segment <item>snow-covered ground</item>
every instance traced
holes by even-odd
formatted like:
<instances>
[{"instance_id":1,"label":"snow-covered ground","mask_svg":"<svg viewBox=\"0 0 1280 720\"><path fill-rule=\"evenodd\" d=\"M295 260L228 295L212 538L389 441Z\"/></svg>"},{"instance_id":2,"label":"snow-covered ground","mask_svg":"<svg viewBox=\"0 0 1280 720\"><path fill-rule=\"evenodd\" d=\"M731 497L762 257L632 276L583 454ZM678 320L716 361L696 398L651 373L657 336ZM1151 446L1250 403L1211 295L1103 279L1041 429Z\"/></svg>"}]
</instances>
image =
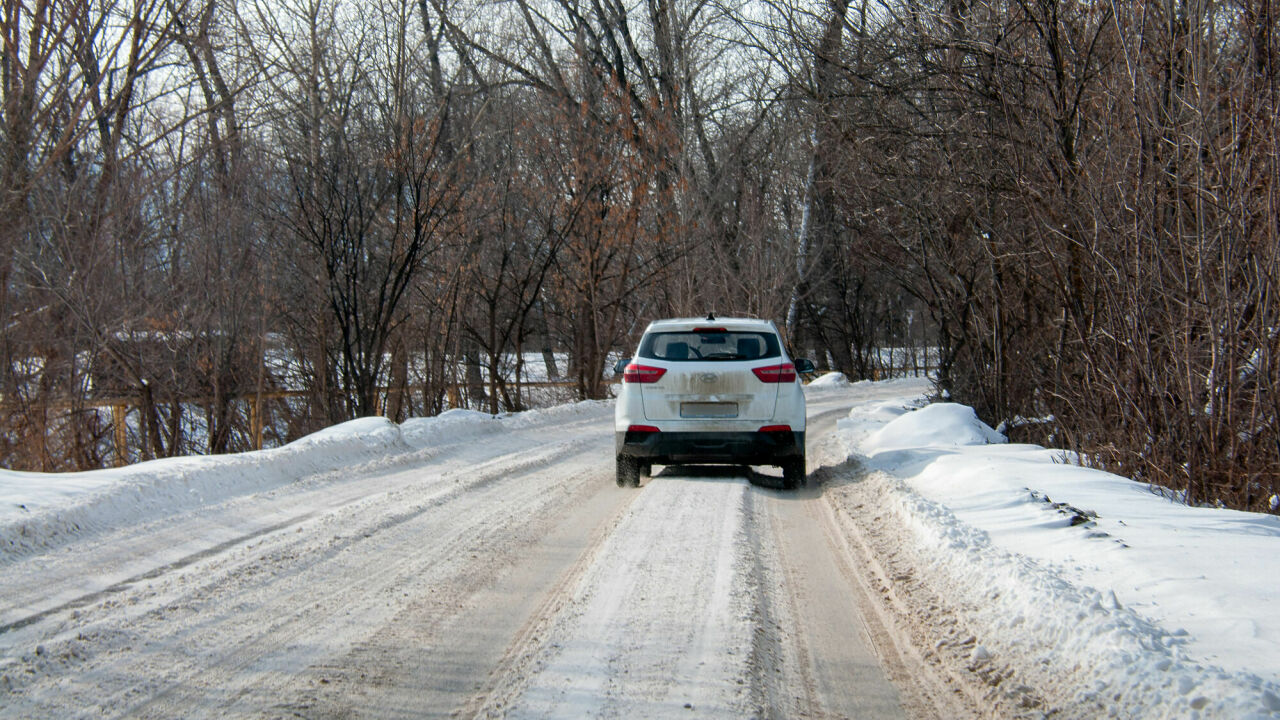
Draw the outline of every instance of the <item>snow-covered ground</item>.
<instances>
[{"instance_id":1,"label":"snow-covered ground","mask_svg":"<svg viewBox=\"0 0 1280 720\"><path fill-rule=\"evenodd\" d=\"M1055 687L1124 717L1192 716L1239 717L1280 715L1280 517L1178 504L1147 487L1112 474L1072 465L1070 454L1030 445L1011 445L963 405L943 403L920 407L926 388L916 381L899 381L901 397L856 406L839 425L839 435L851 455L858 458L884 497L884 509L908 528L917 567L967 611L981 642L972 650L975 661L996 654L1043 687ZM840 389L840 379L832 376L821 384Z\"/></svg>"},{"instance_id":2,"label":"snow-covered ground","mask_svg":"<svg viewBox=\"0 0 1280 720\"><path fill-rule=\"evenodd\" d=\"M278 448L236 454L167 458L96 471L65 473L18 472L0 469L0 566L4 560L114 528L169 516L238 496L259 493L306 479L313 480L333 474L348 475L387 469L429 458L439 444L478 440L532 424L602 412L605 403L589 401L522 413L494 416L476 411L455 409L434 417L409 419L400 426L382 417L361 418L325 429Z\"/></svg>"},{"instance_id":3,"label":"snow-covered ground","mask_svg":"<svg viewBox=\"0 0 1280 720\"><path fill-rule=\"evenodd\" d=\"M241 454L168 458L117 468L75 473L41 473L0 470L0 559L57 544L71 538L130 523L142 522L247 493L260 492L317 474L369 463L379 464L410 450L399 427L384 418L365 418L317 432L284 447Z\"/></svg>"},{"instance_id":4,"label":"snow-covered ground","mask_svg":"<svg viewBox=\"0 0 1280 720\"><path fill-rule=\"evenodd\" d=\"M485 630L412 614L419 605L466 618L505 567L517 576L530 547L564 555L557 533L595 537L589 548L548 565L529 564L527 582L544 583L549 568L569 568L545 601L510 595L490 617L509 617L513 628L492 627L494 663L517 630L525 660L502 660L525 674L495 682L515 715L666 711L668 701L732 717L776 696L739 688L744 672L770 676L769 657L803 657L778 619L794 613L778 575L805 577L803 566L754 553L800 521L836 517L813 537L835 536L859 522L884 536L834 539L885 554L880 592L891 598L917 586L937 601L922 602L923 655L963 652L964 665L1006 696L1032 697L1026 712L1067 717L1280 717L1280 517L1179 505L1130 480L1072 465L1064 452L1008 443L961 404L924 405L928 383L917 379L851 384L830 374L809 385L811 429L825 417L821 453L810 450L810 469L823 485L795 496L751 487L733 473L700 477L664 472L635 494L612 487L610 403L578 403L498 418L463 410L397 425L376 417L347 423L276 449L230 456L179 458L96 472L54 475L0 471L0 714L22 687L24 708L67 708L74 698L103 696L101 682L130 697L161 681L130 679L131 668L155 668L144 648L175 654L194 675L225 652L293 688L277 670L287 664L309 683L335 673L352 680L362 668L326 665L371 643L380 657L398 652L406 622L418 617L423 644ZM366 636L329 605L272 606L284 585L300 598L320 582L347 582L341 602L367 607L358 624L394 629ZM86 581L77 548L110 554L114 538L142 538L156 548L113 569L99 561ZM363 581L357 573L393 554L418 565ZM201 606L224 635L247 634L233 646L198 634ZM315 622L339 632L315 647L292 640ZM461 548L437 559L419 550L422 536ZM291 634L262 645L280 612L289 612ZM165 551L159 538L180 537L192 527L191 546ZM196 696L194 686L160 700L161 709ZM754 646L752 657L727 657L724 647ZM960 638L927 635L940 627L964 628ZM490 697L467 706L502 715ZM254 588L233 607L220 594ZM253 653L260 645L288 660L266 661ZM775 593L774 605L746 602L760 593ZM612 520L592 530L593 507ZM470 676L449 693L473 692ZM544 616L520 622L540 601ZM256 631L239 612L264 620ZM115 607L135 615L114 620ZM408 654L397 663L425 662Z\"/></svg>"}]
</instances>

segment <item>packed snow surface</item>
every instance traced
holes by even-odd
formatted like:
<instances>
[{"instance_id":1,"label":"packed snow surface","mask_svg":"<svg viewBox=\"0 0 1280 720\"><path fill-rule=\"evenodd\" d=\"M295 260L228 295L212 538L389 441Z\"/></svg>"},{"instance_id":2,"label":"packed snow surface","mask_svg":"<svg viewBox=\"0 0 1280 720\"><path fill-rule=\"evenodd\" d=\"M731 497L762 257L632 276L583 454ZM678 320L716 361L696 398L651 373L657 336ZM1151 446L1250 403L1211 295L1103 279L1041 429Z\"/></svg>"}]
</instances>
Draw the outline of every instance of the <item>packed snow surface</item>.
<instances>
[{"instance_id":1,"label":"packed snow surface","mask_svg":"<svg viewBox=\"0 0 1280 720\"><path fill-rule=\"evenodd\" d=\"M743 483L690 481L686 479L654 478L646 487L642 501L632 508L612 538L628 538L627 543L609 541L574 596L560 628L551 633L559 639L527 679L521 693L501 714L513 718L572 718L609 716L622 706L642 717L670 717L672 708L697 708L697 717L740 718L752 715L748 687L739 681L751 673L754 589L748 565L736 550L749 541L746 507L749 488ZM689 548L717 548L719 552L693 553ZM670 537L683 537L683 544L663 542ZM613 680L625 674L626 684Z\"/></svg>"}]
</instances>

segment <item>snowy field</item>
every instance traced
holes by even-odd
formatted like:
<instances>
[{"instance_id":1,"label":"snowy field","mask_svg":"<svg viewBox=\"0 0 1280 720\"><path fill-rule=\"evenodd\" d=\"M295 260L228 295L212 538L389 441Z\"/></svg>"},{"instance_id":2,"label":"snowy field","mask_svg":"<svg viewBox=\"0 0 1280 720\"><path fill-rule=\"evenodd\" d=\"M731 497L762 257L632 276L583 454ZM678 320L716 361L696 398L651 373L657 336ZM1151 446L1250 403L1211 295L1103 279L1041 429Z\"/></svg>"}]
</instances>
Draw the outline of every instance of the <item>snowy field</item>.
<instances>
[{"instance_id":1,"label":"snowy field","mask_svg":"<svg viewBox=\"0 0 1280 720\"><path fill-rule=\"evenodd\" d=\"M808 386L811 415L838 413L820 459L810 450L810 499L852 526L860 522L882 535L865 541L887 570L882 592L911 609L911 587L936 600L920 611L922 633L955 626L964 637L930 636L921 654L961 654L964 666L1007 697L1034 697L1026 716L1280 718L1280 517L1178 505L1136 482L1070 464L1064 452L1008 443L963 405L924 403L925 380L850 384L831 374ZM53 664L42 643L82 648L94 634L77 628L82 608L126 579L160 577L161 588L189 583L157 575L167 567L196 567L215 551L253 537L243 551L324 524L340 490L352 498L340 511L364 519L374 531L384 525L380 501L397 508L410 496L436 524L470 519L515 559L528 544L485 522L520 523L522 516L582 512L576 493L611 484L611 404L592 401L497 417L464 410L396 425L378 417L352 421L273 450L227 456L176 458L103 471L53 475L0 472L0 691L30 687L23 708L46 707L73 682L57 674L93 661L83 648ZM528 653L536 673L501 681L516 715L587 715L654 707L626 699L640 687L612 675L578 674L596 651L609 653L611 670L647 673L650 704L671 669L701 684L694 696L709 713L730 716L754 707L732 681L746 671L763 675L761 653L720 663L721 649L750 643L759 611L746 600L772 582L762 562L730 553L747 535L764 534L785 493L749 494L750 487L707 476L697 483L665 473L634 494L612 488L592 501L619 513L575 566L584 584L563 581L563 599L546 601L548 619L528 627L554 629L551 645ZM151 526L180 535L186 517L217 528L181 547L67 581L67 598L24 591L61 564L71 568L79 547L109 548L109 537ZM635 639L677 622L697 624L699 645L678 657L636 651ZM664 605L660 590L683 572L697 575L679 601L701 611L696 617ZM660 571L637 586L648 599L636 615L617 615L623 584ZM149 642L121 628L103 658ZM644 552L680 532L691 532L682 551ZM686 553L701 545L719 547L702 572ZM478 566L453 568L455 589L476 575ZM463 514L461 502L479 503L488 491L501 499ZM265 562L255 560L237 573L258 579ZM318 549L272 555L276 565ZM110 667L114 683L128 683L124 665ZM446 463L436 479L420 479L432 463ZM383 607L388 596L369 590L369 607ZM674 510L702 520L671 524ZM544 477L550 492L518 479ZM486 447L506 452L501 463L483 454ZM284 519L307 497L306 515ZM426 569L404 574L405 583L419 582ZM46 617L59 624L41 640ZM368 615L393 617L392 607Z\"/></svg>"}]
</instances>

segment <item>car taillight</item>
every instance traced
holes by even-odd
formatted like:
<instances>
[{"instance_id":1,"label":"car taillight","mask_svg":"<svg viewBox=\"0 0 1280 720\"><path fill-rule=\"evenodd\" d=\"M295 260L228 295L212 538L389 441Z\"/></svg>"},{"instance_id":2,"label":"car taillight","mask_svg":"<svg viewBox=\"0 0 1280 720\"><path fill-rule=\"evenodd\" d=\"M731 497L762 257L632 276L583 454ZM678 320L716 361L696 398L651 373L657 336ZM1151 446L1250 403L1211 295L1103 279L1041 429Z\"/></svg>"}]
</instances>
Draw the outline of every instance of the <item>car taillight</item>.
<instances>
[{"instance_id":1,"label":"car taillight","mask_svg":"<svg viewBox=\"0 0 1280 720\"><path fill-rule=\"evenodd\" d=\"M768 425L760 428L758 432L791 432L791 427L788 425Z\"/></svg>"},{"instance_id":2,"label":"car taillight","mask_svg":"<svg viewBox=\"0 0 1280 720\"><path fill-rule=\"evenodd\" d=\"M769 383L787 383L795 381L796 377L796 373L794 365L790 363L763 367L753 368L753 372L762 382Z\"/></svg>"},{"instance_id":3,"label":"car taillight","mask_svg":"<svg viewBox=\"0 0 1280 720\"><path fill-rule=\"evenodd\" d=\"M648 433L660 432L659 427L648 425L641 425L633 424L628 426L627 432Z\"/></svg>"},{"instance_id":4,"label":"car taillight","mask_svg":"<svg viewBox=\"0 0 1280 720\"><path fill-rule=\"evenodd\" d=\"M633 363L626 366L623 375L623 383L638 383L640 384L657 382L666 372L666 368L647 366Z\"/></svg>"}]
</instances>

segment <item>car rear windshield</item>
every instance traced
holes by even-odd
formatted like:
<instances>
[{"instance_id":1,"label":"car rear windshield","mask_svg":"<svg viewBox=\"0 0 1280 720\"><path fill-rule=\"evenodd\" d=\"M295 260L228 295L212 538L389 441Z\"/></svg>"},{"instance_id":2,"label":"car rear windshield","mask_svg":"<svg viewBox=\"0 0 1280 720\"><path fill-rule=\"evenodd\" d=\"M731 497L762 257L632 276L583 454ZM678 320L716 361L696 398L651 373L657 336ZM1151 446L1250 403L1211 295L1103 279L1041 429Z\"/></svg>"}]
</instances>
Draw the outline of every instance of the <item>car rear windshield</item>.
<instances>
[{"instance_id":1,"label":"car rear windshield","mask_svg":"<svg viewBox=\"0 0 1280 720\"><path fill-rule=\"evenodd\" d=\"M750 360L780 356L780 344L776 334L769 332L735 331L693 331L649 333L643 337L638 352L641 357L673 361Z\"/></svg>"}]
</instances>

